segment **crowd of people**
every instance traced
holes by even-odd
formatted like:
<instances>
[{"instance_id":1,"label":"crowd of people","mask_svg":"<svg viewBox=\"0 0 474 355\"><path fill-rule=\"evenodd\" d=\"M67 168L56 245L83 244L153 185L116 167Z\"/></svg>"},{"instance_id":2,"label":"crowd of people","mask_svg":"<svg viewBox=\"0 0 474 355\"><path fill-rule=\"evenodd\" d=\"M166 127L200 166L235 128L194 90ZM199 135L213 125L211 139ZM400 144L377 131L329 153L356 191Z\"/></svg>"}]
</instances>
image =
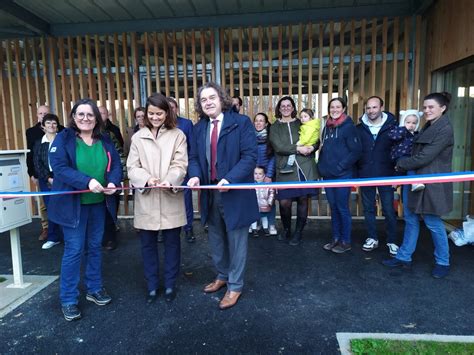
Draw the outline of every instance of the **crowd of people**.
<instances>
[{"instance_id":1,"label":"crowd of people","mask_svg":"<svg viewBox=\"0 0 474 355\"><path fill-rule=\"evenodd\" d=\"M329 100L327 118L319 119L309 107L298 110L291 96L281 96L275 108L274 121L261 111L251 119L242 114L242 98L231 98L219 85L210 82L199 88L195 102L195 110L200 119L194 126L190 120L178 116L178 105L175 100L158 93L149 96L145 107L134 110L135 125L123 139L119 129L111 121L106 107L98 107L94 101L87 99L78 100L71 111L67 128L61 127L57 118L43 105L38 110L38 124L27 131L28 145L32 150L29 174L42 191L91 190L83 194L59 194L44 199L50 225L41 235L46 250L64 240L60 287L60 300L65 319L69 321L82 317L78 305L81 260L85 262L86 299L101 306L112 302L101 281L101 247L112 250L117 246L116 229L118 198L116 189L126 176L134 189L134 225L140 237L148 304L156 301L160 285L158 243L162 241L164 249L164 298L171 302L176 297L181 253L180 235L183 228L187 242L194 243L192 190L204 185L216 185L214 189L200 190L201 223L207 227L209 244L217 276L202 289L206 293L213 293L223 288L228 289L218 305L221 310L236 305L243 291L249 237L268 236L297 247L301 242L308 215L308 202L322 191L314 188L285 188L257 187L262 183L282 183L380 177L413 174L447 173L451 171L454 137L447 113L450 99L448 93L434 93L424 97L422 113L413 109L401 111L399 119L384 109L383 98L371 96L365 101L365 113L356 121L348 115L346 101L340 97ZM403 199L405 226L403 238L397 235L397 221L394 206L394 192L391 186L360 187L367 237L361 249L369 253L382 245L376 229L376 195L380 197L386 228L386 246L389 257L382 262L385 266L409 268L418 238L421 218L431 232L435 246L433 277L442 278L449 273L449 249L446 232L441 217L452 209L452 184L448 183L403 185ZM324 188L331 211L332 236L322 248L340 255L351 250L351 215L349 204L351 189L347 187ZM230 190L226 184L255 183L255 189ZM296 201L296 220L292 227L292 203ZM277 229L276 218L277 203L282 227ZM427 122L420 129L422 117Z\"/></svg>"}]
</instances>

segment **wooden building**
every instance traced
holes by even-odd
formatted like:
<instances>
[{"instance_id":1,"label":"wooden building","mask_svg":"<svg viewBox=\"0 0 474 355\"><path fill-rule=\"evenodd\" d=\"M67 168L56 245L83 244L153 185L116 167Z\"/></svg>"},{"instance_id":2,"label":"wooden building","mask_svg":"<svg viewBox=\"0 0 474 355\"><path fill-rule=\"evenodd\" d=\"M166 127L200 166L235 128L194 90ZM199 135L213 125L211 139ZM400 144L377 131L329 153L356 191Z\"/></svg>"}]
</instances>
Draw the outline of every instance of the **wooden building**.
<instances>
[{"instance_id":1,"label":"wooden building","mask_svg":"<svg viewBox=\"0 0 474 355\"><path fill-rule=\"evenodd\" d=\"M350 115L358 118L363 112L363 102L368 96L378 95L385 99L387 109L396 115L400 109L420 108L420 101L428 92L443 90L452 92L454 100L450 110L456 136L454 171L472 170L473 145L474 59L474 3L469 0L384 0L338 1L236 0L221 2L206 0L112 0L73 2L57 0L47 1L7 0L0 7L0 93L0 149L17 149L26 147L24 130L34 124L36 107L47 103L66 125L72 104L80 97L89 97L106 105L122 131L133 124L131 113L135 107L143 105L150 92L160 91L178 99L182 115L197 120L193 108L197 87L208 81L217 81L231 93L244 99L244 113L251 117L262 110L272 117L276 102L282 94L293 95L299 109L310 107L321 117L326 114L327 101L333 96L347 97ZM469 213L474 214L473 183L458 183L455 189L455 210L446 218L457 221Z\"/></svg>"}]
</instances>

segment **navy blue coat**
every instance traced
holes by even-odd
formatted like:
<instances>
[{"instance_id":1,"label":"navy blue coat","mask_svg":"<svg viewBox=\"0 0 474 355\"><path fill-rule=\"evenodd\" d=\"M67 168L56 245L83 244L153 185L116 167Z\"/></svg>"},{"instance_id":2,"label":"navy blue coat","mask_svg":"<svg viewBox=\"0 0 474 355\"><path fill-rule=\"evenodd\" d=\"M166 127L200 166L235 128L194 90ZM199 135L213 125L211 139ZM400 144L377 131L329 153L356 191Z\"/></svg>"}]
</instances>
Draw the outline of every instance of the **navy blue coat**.
<instances>
[{"instance_id":1,"label":"navy blue coat","mask_svg":"<svg viewBox=\"0 0 474 355\"><path fill-rule=\"evenodd\" d=\"M257 146L258 155L257 156L257 166L259 166L265 169L265 175L270 178L274 179L275 177L275 158L273 154L269 155L268 153L268 149L267 142L263 143L258 143Z\"/></svg>"},{"instance_id":2,"label":"navy blue coat","mask_svg":"<svg viewBox=\"0 0 474 355\"><path fill-rule=\"evenodd\" d=\"M344 122L338 126L333 128L324 127L320 152L318 163L318 169L321 176L326 179L331 179L340 178L349 175L353 175L356 162L360 157L362 150L360 141L355 127L351 117L348 116Z\"/></svg>"},{"instance_id":3,"label":"navy blue coat","mask_svg":"<svg viewBox=\"0 0 474 355\"><path fill-rule=\"evenodd\" d=\"M177 120L177 128L178 128L184 133L186 137L187 145L188 157L190 152L191 147L191 143L193 134L193 124L191 120L186 118L180 117L178 115Z\"/></svg>"},{"instance_id":4,"label":"navy blue coat","mask_svg":"<svg viewBox=\"0 0 474 355\"><path fill-rule=\"evenodd\" d=\"M394 163L391 157L391 150L393 143L389 136L390 131L393 127L398 125L397 121L391 113L385 112L387 114L387 118L380 130L375 140L369 128L362 120L362 117L357 127L357 131L359 135L363 150L362 155L357 164L357 176L361 178L387 176L395 176Z\"/></svg>"},{"instance_id":5,"label":"navy blue coat","mask_svg":"<svg viewBox=\"0 0 474 355\"><path fill-rule=\"evenodd\" d=\"M58 134L50 148L49 157L50 162L54 175L52 191L60 191L87 190L91 177L88 176L77 170L76 159L76 131L68 127ZM79 194L69 194L67 195L53 195L49 197L48 212L48 218L54 222L63 226L75 228L79 225L81 204ZM105 176L107 183L113 183L117 186L120 186L122 178L122 169L119 156L112 141L105 135L101 135L100 139L106 152L108 162ZM116 219L116 195L105 195L107 207L113 218Z\"/></svg>"},{"instance_id":6,"label":"navy blue coat","mask_svg":"<svg viewBox=\"0 0 474 355\"><path fill-rule=\"evenodd\" d=\"M225 179L231 183L254 183L253 175L257 157L257 146L254 127L248 117L231 111L225 111L217 146L217 160L216 164L217 180ZM259 219L259 212L255 190L232 190L222 193L222 201L224 209L224 218L227 231L250 226L248 225ZM201 186L210 184L210 119L202 118L194 127L191 151L188 168L189 177L199 177ZM208 190L202 190L200 195L201 221L204 225L207 221L210 205L209 198L210 194Z\"/></svg>"}]
</instances>

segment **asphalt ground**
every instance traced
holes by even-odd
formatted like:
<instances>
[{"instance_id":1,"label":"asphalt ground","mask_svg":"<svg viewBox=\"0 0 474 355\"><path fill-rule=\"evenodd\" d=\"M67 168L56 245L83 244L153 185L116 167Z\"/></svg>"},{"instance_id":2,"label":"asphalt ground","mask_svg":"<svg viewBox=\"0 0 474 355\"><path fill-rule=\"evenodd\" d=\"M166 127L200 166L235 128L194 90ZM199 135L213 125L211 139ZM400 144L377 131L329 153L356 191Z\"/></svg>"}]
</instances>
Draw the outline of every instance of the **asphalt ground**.
<instances>
[{"instance_id":1,"label":"asphalt ground","mask_svg":"<svg viewBox=\"0 0 474 355\"><path fill-rule=\"evenodd\" d=\"M423 227L412 270L388 269L381 264L382 259L388 257L387 247L382 247L370 253L360 250L365 236L363 220L353 221L353 250L340 256L323 250L322 245L330 240L330 220L311 220L304 232L303 243L295 248L271 238L250 238L244 292L236 307L223 311L217 308L225 289L211 295L203 293L202 288L215 277L205 231L195 221L196 244L182 243L182 267L178 281L178 296L172 303L165 302L162 288L158 301L150 306L145 303L145 289L139 241L129 220L120 220L119 249L103 252L103 283L113 299L110 305L100 307L85 300L85 291L81 290L80 306L83 317L80 321L66 322L61 313L59 301L59 280L52 284L0 320L0 354L51 353L92 353L251 354L338 353L336 332L430 333L454 335L474 335L474 313L472 309L474 289L474 248L469 246L458 248L451 243L452 267L448 277L440 280L431 277L433 245L428 231ZM36 219L32 224L21 228L23 268L26 275L58 275L63 246L57 246L49 250L42 250L38 239L39 223ZM0 235L0 274L12 274L9 236L5 233ZM383 242L384 221L378 221L378 229ZM398 234L402 236L403 224L400 220Z\"/></svg>"}]
</instances>

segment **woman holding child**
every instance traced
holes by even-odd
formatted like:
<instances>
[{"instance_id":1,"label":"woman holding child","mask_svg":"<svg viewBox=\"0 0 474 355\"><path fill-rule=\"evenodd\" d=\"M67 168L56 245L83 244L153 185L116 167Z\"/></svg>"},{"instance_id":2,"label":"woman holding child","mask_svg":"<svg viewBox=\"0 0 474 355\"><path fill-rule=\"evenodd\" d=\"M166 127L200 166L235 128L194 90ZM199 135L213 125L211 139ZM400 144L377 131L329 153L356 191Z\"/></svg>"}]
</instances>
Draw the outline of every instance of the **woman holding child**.
<instances>
[{"instance_id":1,"label":"woman holding child","mask_svg":"<svg viewBox=\"0 0 474 355\"><path fill-rule=\"evenodd\" d=\"M315 160L315 152L319 145L319 139L311 145L310 146L298 145L300 128L303 122L296 118L297 114L296 106L293 99L289 96L284 96L278 101L275 111L275 116L277 119L272 126L270 133L270 142L273 148L275 154L276 178L276 182L301 182L315 180L318 178ZM280 211L284 232L279 235L278 239L282 241L289 240L290 245L295 246L300 243L302 236L302 232L307 221L308 207L308 198L313 195L316 195L316 189L308 189L298 188L296 189L282 189L278 190L277 196L280 206ZM296 225L294 233L291 232L291 209L293 201L297 201L297 214ZM316 136L319 138L319 132Z\"/></svg>"},{"instance_id":2,"label":"woman holding child","mask_svg":"<svg viewBox=\"0 0 474 355\"><path fill-rule=\"evenodd\" d=\"M410 267L419 235L420 218L422 218L431 233L435 249L434 255L435 259L435 265L432 271L432 276L436 278L445 277L449 272L449 246L445 226L440 216L444 215L450 212L453 206L453 188L452 183L432 183L427 185L422 189L410 189L405 185L403 190L405 227L403 243L395 258L383 261L384 265L391 267ZM431 93L424 98L423 107L424 117L427 122L419 133L413 140L413 148L411 156L400 158L397 162L396 169L402 172L414 170L416 174L435 174L451 172L454 140L453 129L447 113L451 95L447 93Z\"/></svg>"}]
</instances>

